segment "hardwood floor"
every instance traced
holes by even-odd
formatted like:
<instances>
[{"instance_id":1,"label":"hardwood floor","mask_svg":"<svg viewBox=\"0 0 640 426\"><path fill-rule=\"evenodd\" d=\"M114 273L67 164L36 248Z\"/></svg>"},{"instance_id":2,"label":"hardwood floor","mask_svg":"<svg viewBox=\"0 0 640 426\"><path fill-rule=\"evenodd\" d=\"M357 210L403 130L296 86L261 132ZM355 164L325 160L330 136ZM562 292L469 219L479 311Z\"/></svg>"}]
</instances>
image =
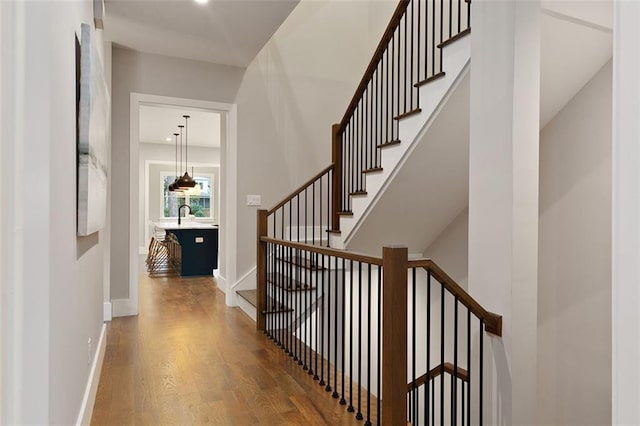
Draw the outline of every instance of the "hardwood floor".
<instances>
[{"instance_id":1,"label":"hardwood floor","mask_svg":"<svg viewBox=\"0 0 640 426\"><path fill-rule=\"evenodd\" d=\"M362 424L324 390L263 334L255 330L255 323L237 308L229 308L224 303L224 295L216 286L213 278L151 278L144 276L140 282L140 314L136 317L115 318L108 326L106 353L92 420L93 425L135 424L140 425L193 425L208 424L239 425L260 424L351 425Z\"/></svg>"}]
</instances>

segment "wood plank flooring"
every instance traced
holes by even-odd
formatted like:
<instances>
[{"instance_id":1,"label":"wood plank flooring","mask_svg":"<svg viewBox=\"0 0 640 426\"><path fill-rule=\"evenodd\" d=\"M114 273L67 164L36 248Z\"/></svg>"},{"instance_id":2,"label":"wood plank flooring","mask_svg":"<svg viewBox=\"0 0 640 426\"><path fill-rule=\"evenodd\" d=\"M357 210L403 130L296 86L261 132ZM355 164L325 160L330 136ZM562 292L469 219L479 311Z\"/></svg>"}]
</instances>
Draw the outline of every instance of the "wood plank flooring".
<instances>
[{"instance_id":1,"label":"wood plank flooring","mask_svg":"<svg viewBox=\"0 0 640 426\"><path fill-rule=\"evenodd\" d=\"M140 314L136 317L115 318L108 326L106 353L92 420L93 425L198 425L202 424L241 425L259 424L286 425L354 425L363 424L327 393L262 333L255 330L255 323L237 308L229 308L224 303L224 295L216 286L213 278L150 277L144 276L140 282Z\"/></svg>"}]
</instances>

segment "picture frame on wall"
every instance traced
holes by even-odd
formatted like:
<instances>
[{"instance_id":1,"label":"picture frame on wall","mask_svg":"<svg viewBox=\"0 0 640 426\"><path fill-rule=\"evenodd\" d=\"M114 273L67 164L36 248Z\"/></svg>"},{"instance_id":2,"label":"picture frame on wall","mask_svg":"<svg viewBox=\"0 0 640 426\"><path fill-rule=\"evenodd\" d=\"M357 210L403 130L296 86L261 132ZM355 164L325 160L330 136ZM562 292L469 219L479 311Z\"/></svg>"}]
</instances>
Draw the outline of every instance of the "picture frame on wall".
<instances>
[{"instance_id":1,"label":"picture frame on wall","mask_svg":"<svg viewBox=\"0 0 640 426\"><path fill-rule=\"evenodd\" d=\"M107 201L108 165L108 131L110 107L110 98L104 76L103 68L94 39L93 28L88 24L82 24L79 51L79 93L76 97L77 101L77 236L84 236L90 235L105 227ZM76 54L78 54L78 46L76 37Z\"/></svg>"}]
</instances>

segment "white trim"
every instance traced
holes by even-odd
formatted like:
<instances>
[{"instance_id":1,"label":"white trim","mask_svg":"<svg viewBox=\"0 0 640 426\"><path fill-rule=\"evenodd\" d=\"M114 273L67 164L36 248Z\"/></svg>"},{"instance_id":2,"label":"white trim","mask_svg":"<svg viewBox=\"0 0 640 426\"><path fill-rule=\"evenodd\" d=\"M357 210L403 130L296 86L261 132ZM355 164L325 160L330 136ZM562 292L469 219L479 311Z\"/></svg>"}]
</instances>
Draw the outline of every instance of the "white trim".
<instances>
[{"instance_id":1,"label":"white trim","mask_svg":"<svg viewBox=\"0 0 640 426\"><path fill-rule=\"evenodd\" d=\"M217 286L222 292L226 294L227 285L225 277L219 274L219 270L214 270L214 277L216 281Z\"/></svg>"},{"instance_id":2,"label":"white trim","mask_svg":"<svg viewBox=\"0 0 640 426\"><path fill-rule=\"evenodd\" d=\"M119 317L137 315L138 313L138 305L137 300L133 301L130 297L129 299L113 299L111 302L111 307L112 317Z\"/></svg>"},{"instance_id":3,"label":"white trim","mask_svg":"<svg viewBox=\"0 0 640 426\"><path fill-rule=\"evenodd\" d=\"M255 322L257 317L256 313L257 309L252 305L244 299L241 297L237 296L238 302L237 306L240 308L243 313L244 313L251 319Z\"/></svg>"},{"instance_id":4,"label":"white trim","mask_svg":"<svg viewBox=\"0 0 640 426\"><path fill-rule=\"evenodd\" d=\"M101 371L104 359L106 348L106 324L103 323L97 348L94 357L87 383L81 407L77 418L76 425L90 425L92 416L99 383Z\"/></svg>"},{"instance_id":5,"label":"white trim","mask_svg":"<svg viewBox=\"0 0 640 426\"><path fill-rule=\"evenodd\" d=\"M103 305L103 319L106 323L112 320L112 304L109 300L109 302L104 302Z\"/></svg>"},{"instance_id":6,"label":"white trim","mask_svg":"<svg viewBox=\"0 0 640 426\"><path fill-rule=\"evenodd\" d=\"M138 315L138 275L139 217L141 213L139 206L139 108L141 104L159 104L226 112L227 124L226 128L227 134L223 142L227 153L221 157L221 173L223 167L232 173L227 173L229 177L228 182L223 182L227 196L227 201L237 199L237 181L235 177L237 173L237 108L235 104L153 95L130 92L130 123L129 148L130 158L129 171L130 175L129 184L130 203L129 224L129 299L113 300L113 316ZM225 250L226 258L227 275L230 279L235 277L236 229L237 223L236 214L237 206L226 204L224 218L221 213L220 224L225 230L225 239L220 241L219 251ZM227 291L227 304L230 303Z\"/></svg>"},{"instance_id":7,"label":"white trim","mask_svg":"<svg viewBox=\"0 0 640 426\"><path fill-rule=\"evenodd\" d=\"M222 168L221 171L221 185L225 185L225 193L226 197L224 210L220 211L222 225L224 234L225 264L226 284L235 283L237 259L236 257L237 253L237 106L234 104L228 112L226 129L227 135L224 146L225 150L223 154L224 174ZM225 303L229 306L233 306L234 291L226 291ZM222 181L223 174L225 178L226 181Z\"/></svg>"},{"instance_id":8,"label":"white trim","mask_svg":"<svg viewBox=\"0 0 640 426\"><path fill-rule=\"evenodd\" d=\"M258 267L254 266L235 283L230 287L230 293L227 297L227 301L231 299L231 304L227 303L228 306L238 306L240 298L238 297L236 292L240 290L255 289L257 288L257 268Z\"/></svg>"}]
</instances>

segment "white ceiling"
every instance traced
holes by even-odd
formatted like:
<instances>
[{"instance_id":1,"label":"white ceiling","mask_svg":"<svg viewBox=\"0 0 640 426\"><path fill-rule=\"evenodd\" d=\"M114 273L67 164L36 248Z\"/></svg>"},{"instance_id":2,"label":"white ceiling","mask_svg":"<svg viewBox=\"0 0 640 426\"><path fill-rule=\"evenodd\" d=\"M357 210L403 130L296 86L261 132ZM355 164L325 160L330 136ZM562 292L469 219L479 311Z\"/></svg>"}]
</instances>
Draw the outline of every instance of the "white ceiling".
<instances>
[{"instance_id":1,"label":"white ceiling","mask_svg":"<svg viewBox=\"0 0 640 426\"><path fill-rule=\"evenodd\" d=\"M139 141L143 143L154 143L174 145L176 140L172 133L179 133L178 125L185 125L184 115L189 115L188 124L188 146L197 146L213 148L219 148L221 131L220 126L221 115L214 112L173 107L161 105L141 105L140 110Z\"/></svg>"},{"instance_id":2,"label":"white ceiling","mask_svg":"<svg viewBox=\"0 0 640 426\"><path fill-rule=\"evenodd\" d=\"M249 64L297 4L299 0L211 0L206 5L198 4L191 0L105 0L105 38L115 43L135 50L171 56L236 66L245 67Z\"/></svg>"}]
</instances>

